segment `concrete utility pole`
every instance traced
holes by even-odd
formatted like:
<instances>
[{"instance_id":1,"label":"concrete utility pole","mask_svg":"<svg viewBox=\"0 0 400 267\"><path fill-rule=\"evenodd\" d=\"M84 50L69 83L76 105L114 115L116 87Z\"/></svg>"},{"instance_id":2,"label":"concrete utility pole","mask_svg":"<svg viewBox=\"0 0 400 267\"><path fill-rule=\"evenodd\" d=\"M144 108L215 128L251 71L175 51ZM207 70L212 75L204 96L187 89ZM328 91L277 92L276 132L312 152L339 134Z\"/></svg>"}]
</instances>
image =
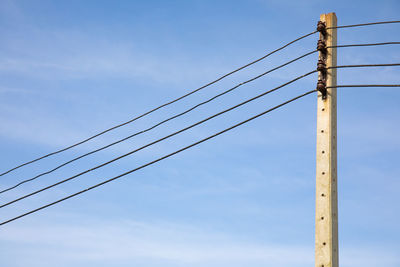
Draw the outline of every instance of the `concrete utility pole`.
<instances>
[{"instance_id":1,"label":"concrete utility pole","mask_svg":"<svg viewBox=\"0 0 400 267\"><path fill-rule=\"evenodd\" d=\"M320 31L320 39L318 47L323 46L319 53L319 65L325 66L319 73L319 80L318 85L322 85L322 90L318 93L317 130L316 180L316 210L315 233L315 267L338 267L338 215L337 192L337 111L336 88L329 88L337 85L336 69L329 69L337 64L337 57L336 48L325 48L337 45L337 30L328 28L337 26L337 19L335 13L329 13L320 15L320 21L318 27L326 27Z\"/></svg>"}]
</instances>

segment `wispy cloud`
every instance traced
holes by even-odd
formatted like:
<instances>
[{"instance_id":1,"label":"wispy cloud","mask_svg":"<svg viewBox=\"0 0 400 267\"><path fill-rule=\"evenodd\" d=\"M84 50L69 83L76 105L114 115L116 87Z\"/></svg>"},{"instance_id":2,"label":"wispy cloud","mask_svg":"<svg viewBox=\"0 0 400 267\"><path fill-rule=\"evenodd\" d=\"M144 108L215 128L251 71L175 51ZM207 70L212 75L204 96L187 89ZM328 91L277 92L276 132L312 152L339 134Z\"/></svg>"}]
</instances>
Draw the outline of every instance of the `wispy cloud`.
<instances>
[{"instance_id":1,"label":"wispy cloud","mask_svg":"<svg viewBox=\"0 0 400 267\"><path fill-rule=\"evenodd\" d=\"M190 79L196 80L200 77L208 77L215 73L222 73L223 67L216 64L201 67L202 63L196 60L197 64L193 64L191 57L183 51L165 52L156 54L151 53L140 47L140 39L131 38L127 40L111 40L106 37L83 31L59 30L57 32L38 28L33 25L25 26L27 22L23 22L24 36L16 37L8 37L6 42L1 46L9 52L0 57L0 72L18 74L37 79L52 80L80 79L101 77L133 79L149 79L155 82L177 83ZM20 51L24 51L22 57ZM18 19L20 24L22 19Z\"/></svg>"},{"instance_id":2,"label":"wispy cloud","mask_svg":"<svg viewBox=\"0 0 400 267\"><path fill-rule=\"evenodd\" d=\"M361 153L373 154L379 152L396 149L400 146L400 143L396 137L400 129L397 123L393 123L393 119L378 117L373 115L369 115L368 118L358 118L354 115L351 115L341 122L339 132L341 139L345 143L351 141L353 149L355 146L357 150L346 151L346 155L358 155Z\"/></svg>"},{"instance_id":3,"label":"wispy cloud","mask_svg":"<svg viewBox=\"0 0 400 267\"><path fill-rule=\"evenodd\" d=\"M32 93L32 91L26 89L14 87L0 86L0 94L21 94Z\"/></svg>"},{"instance_id":4,"label":"wispy cloud","mask_svg":"<svg viewBox=\"0 0 400 267\"><path fill-rule=\"evenodd\" d=\"M304 266L312 264L312 248L299 246L276 244L260 244L236 240L232 237L215 232L184 225L176 225L167 223L153 224L131 221L120 221L97 224L93 223L79 226L55 225L48 225L37 228L13 226L8 227L6 231L2 231L1 242L19 244L19 253L30 255L29 261L39 262L45 256L49 261L61 260L59 267L75 261L88 261L92 262L111 261L118 263L136 262L145 260L149 264L160 262L168 262L176 265L205 266L243 266L243 264L251 264L255 266ZM55 254L48 255L46 247L58 250ZM19 258L19 264L26 262L23 258Z\"/></svg>"},{"instance_id":5,"label":"wispy cloud","mask_svg":"<svg viewBox=\"0 0 400 267\"><path fill-rule=\"evenodd\" d=\"M25 109L22 107L6 106L2 108L2 115L0 118L1 127L0 128L0 135L9 139L16 139L22 141L33 143L38 143L49 146L57 147L69 145L75 140L83 139L85 137L85 133L81 130L70 127L64 122L48 114L41 114L37 111ZM25 118L34 118L29 120Z\"/></svg>"},{"instance_id":6,"label":"wispy cloud","mask_svg":"<svg viewBox=\"0 0 400 267\"><path fill-rule=\"evenodd\" d=\"M52 266L56 261L58 266L67 266L75 262L90 262L90 264L100 264L104 262L113 262L114 266L144 262L146 266L246 266L309 266L313 264L313 247L288 244L274 244L245 241L226 234L207 229L203 229L191 226L168 223L150 223L134 221L109 221L100 223L96 222L84 222L79 225L55 224L37 226L33 227L11 225L1 230L0 241L3 245L2 254L8 253L7 259L14 259L6 262L7 266L20 266L25 264L42 262L41 266ZM365 267L382 265L387 266L395 266L400 262L400 258L393 252L377 248L360 246L356 248L345 246L341 251L341 266L361 266ZM25 255L29 257L15 257L16 253L9 249L7 244L18 244L18 255Z\"/></svg>"}]
</instances>

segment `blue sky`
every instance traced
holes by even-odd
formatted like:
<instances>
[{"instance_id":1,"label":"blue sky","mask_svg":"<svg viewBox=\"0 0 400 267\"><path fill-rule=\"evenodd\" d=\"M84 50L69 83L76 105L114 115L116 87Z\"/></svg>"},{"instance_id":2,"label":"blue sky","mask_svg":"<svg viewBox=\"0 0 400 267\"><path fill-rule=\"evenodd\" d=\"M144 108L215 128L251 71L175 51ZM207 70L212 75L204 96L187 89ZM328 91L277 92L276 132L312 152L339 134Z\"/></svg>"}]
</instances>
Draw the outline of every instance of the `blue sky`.
<instances>
[{"instance_id":1,"label":"blue sky","mask_svg":"<svg viewBox=\"0 0 400 267\"><path fill-rule=\"evenodd\" d=\"M321 13L336 12L340 25L399 19L400 3L396 1L335 1L331 4L320 1L18 1L3 0L0 5L0 123L1 171L63 147L135 116L198 87L314 29ZM170 266L284 266L303 267L313 265L314 253L316 98L311 95L255 121L157 164L90 192L4 226L0 228L0 255L3 266L141 266L145 267ZM339 240L341 266L379 266L392 267L400 265L399 194L400 183L399 142L400 91L396 89L344 89L338 91ZM75 180L0 210L1 221L60 198L149 161L205 137L301 93L315 88L316 76L312 75L278 91L184 133ZM314 69L317 58L313 55L244 86L225 96L155 130L86 158L0 196L3 203L115 157L283 83ZM72 158L149 126L256 75L314 49L318 38L314 35L178 103L76 148L0 177L0 188L5 188ZM400 62L400 47L345 48L338 51L338 64L387 63ZM399 41L400 24L338 30L338 44ZM399 70L395 68L338 70L338 84L377 83L399 83Z\"/></svg>"}]
</instances>

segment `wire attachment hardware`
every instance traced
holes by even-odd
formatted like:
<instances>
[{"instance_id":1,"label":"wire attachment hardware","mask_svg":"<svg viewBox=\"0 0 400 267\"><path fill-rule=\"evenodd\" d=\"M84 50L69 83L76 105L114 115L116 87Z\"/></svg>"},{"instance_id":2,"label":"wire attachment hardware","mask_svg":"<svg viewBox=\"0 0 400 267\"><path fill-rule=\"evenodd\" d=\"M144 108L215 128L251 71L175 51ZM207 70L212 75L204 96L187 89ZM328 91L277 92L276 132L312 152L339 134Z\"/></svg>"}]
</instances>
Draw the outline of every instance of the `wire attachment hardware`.
<instances>
[{"instance_id":1,"label":"wire attachment hardware","mask_svg":"<svg viewBox=\"0 0 400 267\"><path fill-rule=\"evenodd\" d=\"M324 101L327 97L327 91L326 84L327 74L326 61L328 52L327 49L326 41L327 35L327 31L326 22L320 21L318 21L317 26L317 31L320 32L320 37L317 43L317 51L319 51L319 58L317 64L317 70L319 73L319 77L316 88L321 94Z\"/></svg>"},{"instance_id":2,"label":"wire attachment hardware","mask_svg":"<svg viewBox=\"0 0 400 267\"><path fill-rule=\"evenodd\" d=\"M321 80L318 80L316 89L320 92L321 92L322 96L322 99L326 99L327 95L327 90L325 81L324 81L320 79Z\"/></svg>"},{"instance_id":3,"label":"wire attachment hardware","mask_svg":"<svg viewBox=\"0 0 400 267\"><path fill-rule=\"evenodd\" d=\"M325 55L327 52L327 47L325 41L321 40L318 40L317 45L317 50L321 52L321 53Z\"/></svg>"},{"instance_id":4,"label":"wire attachment hardware","mask_svg":"<svg viewBox=\"0 0 400 267\"><path fill-rule=\"evenodd\" d=\"M327 71L326 66L326 64L324 60L320 59L319 58L317 65L317 71L318 71L325 75Z\"/></svg>"},{"instance_id":5,"label":"wire attachment hardware","mask_svg":"<svg viewBox=\"0 0 400 267\"><path fill-rule=\"evenodd\" d=\"M321 33L324 36L326 36L326 23L321 21L318 21L317 26L317 31Z\"/></svg>"}]
</instances>

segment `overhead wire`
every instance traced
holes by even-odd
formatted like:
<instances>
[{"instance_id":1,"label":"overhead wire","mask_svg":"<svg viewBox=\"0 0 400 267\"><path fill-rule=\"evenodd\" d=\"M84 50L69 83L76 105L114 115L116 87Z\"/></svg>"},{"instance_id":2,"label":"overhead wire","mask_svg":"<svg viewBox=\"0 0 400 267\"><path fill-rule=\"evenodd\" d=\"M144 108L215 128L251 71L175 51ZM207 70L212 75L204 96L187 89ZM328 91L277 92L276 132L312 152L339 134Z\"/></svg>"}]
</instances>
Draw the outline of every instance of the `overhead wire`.
<instances>
[{"instance_id":1,"label":"overhead wire","mask_svg":"<svg viewBox=\"0 0 400 267\"><path fill-rule=\"evenodd\" d=\"M355 44L348 44L342 45L330 46L325 47L327 48L336 48L353 47L358 47L373 46L390 45L399 45L400 43L400 42L382 42L378 43L373 43Z\"/></svg>"},{"instance_id":2,"label":"overhead wire","mask_svg":"<svg viewBox=\"0 0 400 267\"><path fill-rule=\"evenodd\" d=\"M203 123L207 121L223 114L239 107L255 100L261 97L273 92L290 84L294 82L310 75L317 72L317 70L314 70L302 75L295 78L270 90L264 92L256 96L246 100L229 108L215 114L193 124L175 132L156 140L136 149L115 158L106 162L67 178L55 183L32 192L3 204L0 205L0 208L3 208L26 198L32 196L49 189L69 181L75 179L80 176L95 170L103 167L111 163L121 159L125 157L135 153L143 149L167 139Z\"/></svg>"},{"instance_id":3,"label":"overhead wire","mask_svg":"<svg viewBox=\"0 0 400 267\"><path fill-rule=\"evenodd\" d=\"M333 88L350 87L400 87L400 84L354 84L350 85L344 85L328 86L325 88Z\"/></svg>"},{"instance_id":4,"label":"overhead wire","mask_svg":"<svg viewBox=\"0 0 400 267\"><path fill-rule=\"evenodd\" d=\"M43 176L51 173L73 162L95 153L125 141L129 139L149 131L154 129L163 124L169 121L177 118L194 110L199 107L216 99L236 89L241 86L258 79L272 72L303 58L313 54L317 52L317 50L313 50L287 62L260 74L250 79L238 84L233 87L218 94L178 114L168 118L144 130L139 131L124 138L118 140L112 143L89 152L74 158L59 165L54 168L47 171L39 174L33 177L22 181L13 186L7 188L0 191L0 195L1 194L16 188L24 184L35 180Z\"/></svg>"},{"instance_id":5,"label":"overhead wire","mask_svg":"<svg viewBox=\"0 0 400 267\"><path fill-rule=\"evenodd\" d=\"M55 154L59 153L84 143L105 133L128 124L157 110L169 105L221 80L230 75L262 60L272 54L277 52L295 42L318 32L316 31L302 36L273 51L268 54L237 69L229 73L224 75L213 81L182 96L157 107L128 121L112 127L75 144L22 164L0 174L0 176L4 175L21 167L32 163ZM256 118L265 114L281 106L291 102L299 98L316 91L315 89L283 103L240 123L199 141L174 152L143 165L135 169L129 171L100 183L41 207L0 223L2 225L56 204L109 182L153 164L201 143ZM155 142L158 142L197 125L207 120L226 112L239 106L280 88L294 81L311 74L317 71L312 71L287 83L239 104L229 109L214 115L204 120L172 134L155 141L140 148L139 150L144 148ZM326 88L353 87L400 87L398 84L355 84L353 85L345 85L329 86ZM391 63L389 64L370 64L348 65L334 66L328 68L344 68L367 67L400 66L400 63ZM382 22L377 22L329 27L327 29L335 29L374 25L383 24L400 23L400 21L384 21ZM357 44L331 46L326 48L354 47L385 45L389 45L400 44L400 42L385 42L383 43ZM60 182L42 189L0 206L1 208L32 195L41 192L59 184ZM106 165L100 165L72 177L77 177L89 171L96 169L100 166ZM119 159L119 157L105 163L107 164ZM251 80L238 84L236 88ZM231 88L221 94L224 94L234 89ZM61 183L71 179L71 177L61 181ZM123 157L134 152L132 151L120 157ZM161 123L163 123L175 117L174 116ZM85 156L95 152L86 153ZM214 96L219 98L220 95ZM189 109L186 113L193 109ZM108 146L101 148L102 150ZM309 53L317 52L313 51ZM214 97L210 99L216 99ZM177 116L182 116L178 114Z\"/></svg>"},{"instance_id":6,"label":"overhead wire","mask_svg":"<svg viewBox=\"0 0 400 267\"><path fill-rule=\"evenodd\" d=\"M374 25L385 24L400 23L400 21L381 21L383 22L378 22L364 23L360 24L344 25L338 26L328 27L325 29L332 29L349 28L354 27L369 26Z\"/></svg>"},{"instance_id":7,"label":"overhead wire","mask_svg":"<svg viewBox=\"0 0 400 267\"><path fill-rule=\"evenodd\" d=\"M172 156L202 143L231 130L249 122L268 113L281 107L316 91L317 90L312 90L293 98L263 112L251 117L232 126L207 137L189 145L182 148L157 159L152 161L133 169L94 185L70 195L45 205L22 214L0 223L0 227L1 226L21 218L49 207L89 191L103 185L127 175L137 171L151 165L168 158Z\"/></svg>"},{"instance_id":8,"label":"overhead wire","mask_svg":"<svg viewBox=\"0 0 400 267\"><path fill-rule=\"evenodd\" d=\"M389 63L385 64L364 64L348 65L344 65L332 66L326 68L328 69L347 68L351 68L366 67L385 67L396 66L400 66L400 63Z\"/></svg>"},{"instance_id":9,"label":"overhead wire","mask_svg":"<svg viewBox=\"0 0 400 267\"><path fill-rule=\"evenodd\" d=\"M292 44L312 35L319 31L314 31L309 33L301 36L272 51L261 57L226 74L221 76L215 80L204 85L181 96L163 104L144 113L138 116L127 121L102 131L98 133L83 140L66 147L39 157L33 160L28 161L10 169L1 173L0 172L0 177L22 167L33 163L48 157L62 152L70 149L87 142L95 138L113 130L123 126L131 123L156 111L162 108L172 104L197 92L229 76L262 60L291 45Z\"/></svg>"}]
</instances>

